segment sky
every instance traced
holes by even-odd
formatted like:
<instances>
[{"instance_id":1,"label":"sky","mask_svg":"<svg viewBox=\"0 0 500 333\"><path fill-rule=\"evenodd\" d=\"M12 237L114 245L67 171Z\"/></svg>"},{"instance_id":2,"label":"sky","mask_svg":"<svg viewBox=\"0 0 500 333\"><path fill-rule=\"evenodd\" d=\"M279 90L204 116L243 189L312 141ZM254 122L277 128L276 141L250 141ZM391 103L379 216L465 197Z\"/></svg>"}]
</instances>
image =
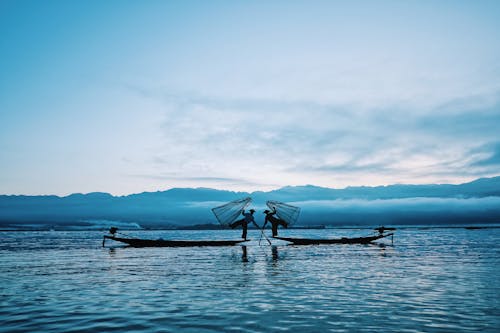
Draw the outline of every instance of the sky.
<instances>
[{"instance_id":1,"label":"sky","mask_svg":"<svg viewBox=\"0 0 500 333\"><path fill-rule=\"evenodd\" d=\"M310 184L324 187L369 186L395 184L462 183L482 177L500 176L500 2L496 1L100 1L49 1L1 0L0 5L0 194L49 194L64 195L100 191L120 195L180 187L206 187L239 191L269 190L281 187Z\"/></svg>"}]
</instances>

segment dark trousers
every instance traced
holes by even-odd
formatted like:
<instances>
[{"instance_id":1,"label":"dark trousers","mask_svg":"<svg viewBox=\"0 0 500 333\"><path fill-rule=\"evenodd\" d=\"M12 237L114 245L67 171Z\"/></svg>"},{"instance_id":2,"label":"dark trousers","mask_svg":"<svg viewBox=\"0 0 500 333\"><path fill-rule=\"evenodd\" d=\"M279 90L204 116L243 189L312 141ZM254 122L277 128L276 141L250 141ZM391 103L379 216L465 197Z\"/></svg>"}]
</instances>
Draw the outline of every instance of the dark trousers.
<instances>
[{"instance_id":1,"label":"dark trousers","mask_svg":"<svg viewBox=\"0 0 500 333\"><path fill-rule=\"evenodd\" d=\"M278 234L278 225L282 225L283 227L287 228L287 223L285 221L279 220L279 221L270 223L272 224L272 233L273 237L276 237Z\"/></svg>"},{"instance_id":2,"label":"dark trousers","mask_svg":"<svg viewBox=\"0 0 500 333\"><path fill-rule=\"evenodd\" d=\"M248 224L244 223L242 225L242 238L246 240L247 238L247 225Z\"/></svg>"},{"instance_id":3,"label":"dark trousers","mask_svg":"<svg viewBox=\"0 0 500 333\"><path fill-rule=\"evenodd\" d=\"M247 224L245 220L243 219L241 220L235 221L234 223L230 224L230 227L234 229L235 228L238 226L242 225L242 238L245 239L246 239L247 235Z\"/></svg>"}]
</instances>

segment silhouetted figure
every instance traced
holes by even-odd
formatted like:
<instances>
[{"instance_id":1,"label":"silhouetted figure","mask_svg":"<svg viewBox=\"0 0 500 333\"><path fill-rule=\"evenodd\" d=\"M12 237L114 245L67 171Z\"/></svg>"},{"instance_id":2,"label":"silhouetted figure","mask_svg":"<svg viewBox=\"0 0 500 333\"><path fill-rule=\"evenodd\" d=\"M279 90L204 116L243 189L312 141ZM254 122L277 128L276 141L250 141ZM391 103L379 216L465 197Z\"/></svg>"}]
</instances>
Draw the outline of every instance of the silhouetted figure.
<instances>
[{"instance_id":1,"label":"silhouetted figure","mask_svg":"<svg viewBox=\"0 0 500 333\"><path fill-rule=\"evenodd\" d=\"M253 223L256 227L260 229L260 228L256 223L254 219L253 214L255 211L254 209L250 209L248 213L245 213L245 210L242 210L242 214L245 218L238 220L231 224L229 226L234 229L238 226L242 225L242 238L246 240L247 240L247 233L248 225L249 223Z\"/></svg>"},{"instance_id":2,"label":"silhouetted figure","mask_svg":"<svg viewBox=\"0 0 500 333\"><path fill-rule=\"evenodd\" d=\"M272 236L275 237L278 235L278 226L281 225L285 228L287 228L288 224L283 220L276 217L276 212L274 209L273 211L265 210L264 213L265 215L266 213L265 222L262 228L264 229L268 221L269 223L270 221L272 228Z\"/></svg>"},{"instance_id":3,"label":"silhouetted figure","mask_svg":"<svg viewBox=\"0 0 500 333\"><path fill-rule=\"evenodd\" d=\"M389 227L380 226L382 227L374 228L374 230L378 231L381 236L385 231L392 231L397 229Z\"/></svg>"}]
</instances>

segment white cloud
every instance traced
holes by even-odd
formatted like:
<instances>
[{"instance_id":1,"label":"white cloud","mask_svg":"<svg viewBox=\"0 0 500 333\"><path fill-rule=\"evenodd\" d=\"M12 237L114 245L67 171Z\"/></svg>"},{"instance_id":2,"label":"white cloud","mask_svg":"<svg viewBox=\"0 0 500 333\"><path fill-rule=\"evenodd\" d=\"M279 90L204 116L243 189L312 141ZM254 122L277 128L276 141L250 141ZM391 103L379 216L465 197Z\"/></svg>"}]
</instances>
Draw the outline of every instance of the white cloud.
<instances>
[{"instance_id":1,"label":"white cloud","mask_svg":"<svg viewBox=\"0 0 500 333\"><path fill-rule=\"evenodd\" d=\"M158 171L167 169L182 183L196 186L215 185L207 179L226 178L242 180L231 184L229 188L246 190L265 189L285 185L296 185L308 183L329 186L400 183L459 182L481 175L478 169L475 173L471 166L475 161L484 157L484 153L471 155L471 150L494 139L493 133L497 127L490 120L500 118L492 98L487 104L481 103L492 96L488 95L482 99L475 95L469 106L487 105L490 109L468 109L458 112L450 106L455 101L449 101L448 106L453 112L444 112L438 107L431 112L420 113L395 107L374 110L370 113L360 112L351 112L343 106L302 101L283 101L259 99L222 99L191 94L164 94L156 92L156 96L162 100L165 106L165 121L162 126L163 134L163 149L156 156ZM227 182L219 185L228 186Z\"/></svg>"}]
</instances>

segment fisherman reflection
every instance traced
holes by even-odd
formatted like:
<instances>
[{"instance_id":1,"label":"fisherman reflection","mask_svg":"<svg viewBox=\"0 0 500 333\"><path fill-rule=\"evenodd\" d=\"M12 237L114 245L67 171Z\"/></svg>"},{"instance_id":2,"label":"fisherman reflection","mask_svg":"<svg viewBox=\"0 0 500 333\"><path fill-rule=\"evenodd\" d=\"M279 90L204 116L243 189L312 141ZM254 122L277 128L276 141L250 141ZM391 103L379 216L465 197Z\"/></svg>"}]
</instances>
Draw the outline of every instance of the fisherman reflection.
<instances>
[{"instance_id":1,"label":"fisherman reflection","mask_svg":"<svg viewBox=\"0 0 500 333\"><path fill-rule=\"evenodd\" d=\"M249 223L253 223L256 227L260 229L260 228L256 223L253 215L255 211L254 209L250 209L249 212L245 213L245 210L242 210L242 214L245 218L238 220L231 224L229 224L230 227L234 229L238 226L242 225L242 238L247 241L247 233L248 225Z\"/></svg>"},{"instance_id":2,"label":"fisherman reflection","mask_svg":"<svg viewBox=\"0 0 500 333\"><path fill-rule=\"evenodd\" d=\"M265 222L262 228L264 229L267 223L269 222L271 223L272 231L272 236L277 238L278 234L278 226L280 225L287 229L288 225L285 221L281 219L276 217L276 212L274 209L273 211L265 210L264 213L265 215L266 213Z\"/></svg>"},{"instance_id":3,"label":"fisherman reflection","mask_svg":"<svg viewBox=\"0 0 500 333\"><path fill-rule=\"evenodd\" d=\"M248 262L247 251L247 246L243 245L242 248L242 262Z\"/></svg>"},{"instance_id":4,"label":"fisherman reflection","mask_svg":"<svg viewBox=\"0 0 500 333\"><path fill-rule=\"evenodd\" d=\"M279 256L277 246L273 245L271 248L272 253L272 257L273 261L277 261L279 258Z\"/></svg>"}]
</instances>

